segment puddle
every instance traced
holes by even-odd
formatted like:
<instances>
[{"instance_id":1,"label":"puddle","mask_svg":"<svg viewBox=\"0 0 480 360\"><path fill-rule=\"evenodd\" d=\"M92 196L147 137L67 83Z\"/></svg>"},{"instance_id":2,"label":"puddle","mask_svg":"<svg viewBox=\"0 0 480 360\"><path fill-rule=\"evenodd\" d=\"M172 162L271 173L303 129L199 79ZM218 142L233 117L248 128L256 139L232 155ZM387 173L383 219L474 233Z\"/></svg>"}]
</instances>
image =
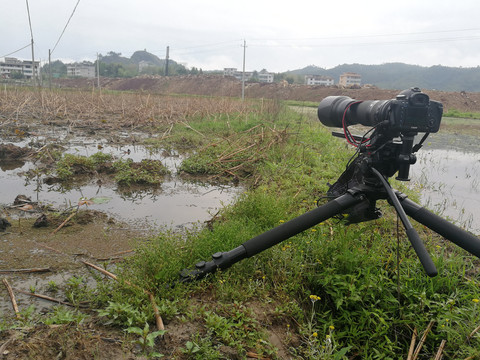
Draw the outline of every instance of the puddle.
<instances>
[{"instance_id":1,"label":"puddle","mask_svg":"<svg viewBox=\"0 0 480 360\"><path fill-rule=\"evenodd\" d=\"M421 199L421 204L439 213L442 217L447 218L463 228L476 234L480 234L480 218L479 214L480 204L480 143L476 136L442 133L430 135L427 144L417 154L417 163L411 167L411 173L412 183L420 189Z\"/></svg>"},{"instance_id":2,"label":"puddle","mask_svg":"<svg viewBox=\"0 0 480 360\"><path fill-rule=\"evenodd\" d=\"M114 217L137 227L157 227L161 226L182 227L208 220L225 204L231 203L241 189L234 186L215 184L204 182L187 182L176 175L178 167L183 159L179 154L162 150L154 151L144 146L128 145L146 134L119 132L109 137L105 134L94 140L83 132L74 134L66 129L46 128L44 133L33 140L40 144L54 141L67 147L64 153L86 156L90 156L100 151L112 155L116 158L129 159L138 162L144 159L159 160L169 169L172 175L166 175L161 186L156 188L134 187L120 189L116 186L99 185L94 181L69 188L58 185L46 185L42 179L26 181L24 173L35 166L30 162L0 162L0 179L6 191L0 192L0 204L11 205L19 193L43 204L50 204L55 208L67 208L76 204L83 197L90 199L95 197L108 198L106 203L88 205L88 208L105 212ZM28 147L32 139L3 139L4 144L11 143L19 147ZM122 145L110 145L113 138L122 140L127 143Z\"/></svg>"}]
</instances>

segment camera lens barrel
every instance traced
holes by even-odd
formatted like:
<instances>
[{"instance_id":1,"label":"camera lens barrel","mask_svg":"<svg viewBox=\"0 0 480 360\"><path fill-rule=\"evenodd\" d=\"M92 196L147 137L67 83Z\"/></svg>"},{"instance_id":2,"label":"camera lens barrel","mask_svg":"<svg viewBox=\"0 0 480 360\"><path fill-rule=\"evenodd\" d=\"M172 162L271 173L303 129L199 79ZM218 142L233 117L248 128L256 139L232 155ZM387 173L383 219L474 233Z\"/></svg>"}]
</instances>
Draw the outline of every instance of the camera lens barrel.
<instances>
[{"instance_id":1,"label":"camera lens barrel","mask_svg":"<svg viewBox=\"0 0 480 360\"><path fill-rule=\"evenodd\" d=\"M328 96L321 101L318 107L317 114L319 119L323 125L330 127L342 127L342 120L345 109L351 104L356 101L346 96Z\"/></svg>"},{"instance_id":2,"label":"camera lens barrel","mask_svg":"<svg viewBox=\"0 0 480 360\"><path fill-rule=\"evenodd\" d=\"M361 124L365 126L374 126L378 123L388 118L389 107L391 100L370 100L356 103L356 100L346 96L328 96L321 101L318 107L317 114L319 119L325 126L334 127L342 127L342 121L346 109L348 109L345 115L348 125Z\"/></svg>"},{"instance_id":3,"label":"camera lens barrel","mask_svg":"<svg viewBox=\"0 0 480 360\"><path fill-rule=\"evenodd\" d=\"M392 100L368 100L351 107L352 114L348 119L348 124L356 124L358 123L365 126L372 126L372 127L385 120L388 120L389 116L390 107Z\"/></svg>"}]
</instances>

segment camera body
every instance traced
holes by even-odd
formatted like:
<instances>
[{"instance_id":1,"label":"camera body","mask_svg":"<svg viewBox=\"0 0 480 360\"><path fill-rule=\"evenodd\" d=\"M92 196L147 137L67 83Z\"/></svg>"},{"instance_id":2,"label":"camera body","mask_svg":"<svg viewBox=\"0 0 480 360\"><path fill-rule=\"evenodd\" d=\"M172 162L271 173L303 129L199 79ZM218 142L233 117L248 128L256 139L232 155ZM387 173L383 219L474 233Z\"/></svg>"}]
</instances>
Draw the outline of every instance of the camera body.
<instances>
[{"instance_id":1,"label":"camera body","mask_svg":"<svg viewBox=\"0 0 480 360\"><path fill-rule=\"evenodd\" d=\"M417 133L421 132L430 133L438 132L443 112L443 105L439 102L430 100L428 96L417 88L412 88L402 91L395 99L387 100L376 100L358 101L345 96L329 96L322 100L319 105L317 114L319 119L324 125L332 127L342 127L350 125L359 124L367 126L379 126L388 127L390 131L404 133Z\"/></svg>"}]
</instances>

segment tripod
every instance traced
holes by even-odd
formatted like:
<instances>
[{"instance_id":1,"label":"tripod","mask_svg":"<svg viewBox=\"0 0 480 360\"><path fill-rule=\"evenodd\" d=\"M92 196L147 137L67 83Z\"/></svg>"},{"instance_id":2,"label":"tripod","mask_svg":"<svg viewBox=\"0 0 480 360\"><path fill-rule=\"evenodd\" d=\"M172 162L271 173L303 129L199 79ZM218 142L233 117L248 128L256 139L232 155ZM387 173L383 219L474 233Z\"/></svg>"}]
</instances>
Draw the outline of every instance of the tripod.
<instances>
[{"instance_id":1,"label":"tripod","mask_svg":"<svg viewBox=\"0 0 480 360\"><path fill-rule=\"evenodd\" d=\"M330 218L343 214L348 212L348 222L353 223L376 219L382 216L376 206L376 200L387 200L395 209L405 228L407 236L420 261L428 276L437 276L437 270L417 232L410 223L407 215L472 254L480 258L480 239L475 236L440 217L412 201L404 194L391 188L387 180L398 171L398 180L408 180L409 165L415 163L416 159L412 153L419 149L419 145L413 146L414 134L403 134L401 142L396 142L389 139L381 144L376 151L361 149L360 154L347 168L335 184L331 185L327 194L332 199L327 203L278 226L247 241L232 250L213 254L211 261L201 261L196 264L194 269L184 269L180 274L181 281L186 282L200 279L219 269L223 270L246 258L251 257Z\"/></svg>"}]
</instances>

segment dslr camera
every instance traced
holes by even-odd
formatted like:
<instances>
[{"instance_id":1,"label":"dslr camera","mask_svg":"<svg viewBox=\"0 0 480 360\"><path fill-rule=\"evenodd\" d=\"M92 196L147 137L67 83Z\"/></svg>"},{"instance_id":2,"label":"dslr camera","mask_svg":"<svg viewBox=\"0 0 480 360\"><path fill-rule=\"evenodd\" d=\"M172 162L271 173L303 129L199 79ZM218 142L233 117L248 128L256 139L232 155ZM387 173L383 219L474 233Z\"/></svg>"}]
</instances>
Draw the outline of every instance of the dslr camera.
<instances>
[{"instance_id":1,"label":"dslr camera","mask_svg":"<svg viewBox=\"0 0 480 360\"><path fill-rule=\"evenodd\" d=\"M350 125L360 124L366 126L387 128L394 133L436 133L439 129L444 106L439 102L430 100L428 95L424 94L419 88L415 87L400 92L395 99L387 100L376 100L358 101L346 96L328 96L321 101L318 107L318 118L325 126L345 128Z\"/></svg>"}]
</instances>

